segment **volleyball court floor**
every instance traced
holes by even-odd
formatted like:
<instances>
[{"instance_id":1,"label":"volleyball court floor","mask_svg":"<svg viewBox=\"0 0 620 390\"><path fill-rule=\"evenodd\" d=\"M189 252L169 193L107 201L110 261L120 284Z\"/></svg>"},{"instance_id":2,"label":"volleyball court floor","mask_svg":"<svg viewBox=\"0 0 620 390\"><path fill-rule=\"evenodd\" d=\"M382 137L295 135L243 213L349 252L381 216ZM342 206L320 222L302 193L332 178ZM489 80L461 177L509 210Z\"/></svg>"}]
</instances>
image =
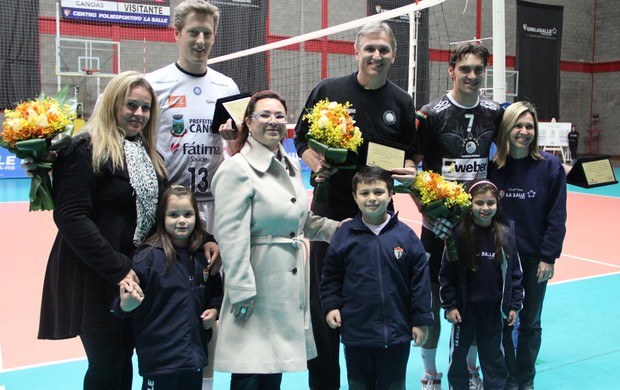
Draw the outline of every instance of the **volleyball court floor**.
<instances>
[{"instance_id":1,"label":"volleyball court floor","mask_svg":"<svg viewBox=\"0 0 620 390\"><path fill-rule=\"evenodd\" d=\"M619 252L620 184L590 189L569 186L567 232L562 255L556 264L555 275L548 288L543 315L543 343L537 364L536 389L607 389L620 388L620 333L617 328L620 317L620 259ZM1 179L0 187L0 390L58 390L81 389L83 376L87 365L79 339L52 341L36 340L42 286L46 262L56 231L51 212L28 212L27 197L30 179ZM401 220L407 223L419 234L422 219L408 196L396 195L395 202ZM418 348L412 348L407 374L407 389L419 389L422 369ZM448 336L451 325L441 318L443 330L437 354L438 369L445 373L448 365ZM307 389L307 373L284 373L282 390ZM229 374L215 373L215 390L229 389ZM133 389L140 389L141 379L136 370ZM342 369L342 389L347 389L346 372ZM345 366L341 351L341 367ZM448 388L446 379L444 389Z\"/></svg>"}]
</instances>

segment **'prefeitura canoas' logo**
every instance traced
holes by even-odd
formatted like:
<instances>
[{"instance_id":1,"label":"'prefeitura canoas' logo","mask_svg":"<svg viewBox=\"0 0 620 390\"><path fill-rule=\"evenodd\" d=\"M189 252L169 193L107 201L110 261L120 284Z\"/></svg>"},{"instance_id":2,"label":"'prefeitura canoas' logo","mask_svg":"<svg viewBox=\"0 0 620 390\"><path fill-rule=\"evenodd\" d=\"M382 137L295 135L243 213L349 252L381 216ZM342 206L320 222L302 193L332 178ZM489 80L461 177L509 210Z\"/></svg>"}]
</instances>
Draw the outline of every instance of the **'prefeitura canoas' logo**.
<instances>
[{"instance_id":1,"label":"'prefeitura canoas' logo","mask_svg":"<svg viewBox=\"0 0 620 390\"><path fill-rule=\"evenodd\" d=\"M170 146L171 152L175 152L179 149L180 145L180 141L183 136L187 133L187 129L185 127L184 123L183 114L174 114L173 117L172 124L171 133L173 140Z\"/></svg>"}]
</instances>

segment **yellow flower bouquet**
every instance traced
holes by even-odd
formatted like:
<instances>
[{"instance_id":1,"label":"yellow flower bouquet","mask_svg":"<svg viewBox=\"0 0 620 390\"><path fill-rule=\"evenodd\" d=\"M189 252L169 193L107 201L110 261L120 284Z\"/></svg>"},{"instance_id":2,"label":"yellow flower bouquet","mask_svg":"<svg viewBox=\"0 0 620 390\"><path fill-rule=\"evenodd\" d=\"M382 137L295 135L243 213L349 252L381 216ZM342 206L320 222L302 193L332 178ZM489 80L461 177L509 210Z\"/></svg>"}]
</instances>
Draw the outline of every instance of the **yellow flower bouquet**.
<instances>
[{"instance_id":1,"label":"yellow flower bouquet","mask_svg":"<svg viewBox=\"0 0 620 390\"><path fill-rule=\"evenodd\" d=\"M465 215L471 208L471 196L465 189L463 185L453 181L448 181L440 174L430 171L420 171L414 181L410 186L398 185L394 187L396 192L413 194L421 206L421 212L431 218L445 218L453 224L456 224L462 220ZM448 252L448 257L450 261L457 261L458 259L456 244L453 233L446 238L446 245Z\"/></svg>"},{"instance_id":2,"label":"yellow flower bouquet","mask_svg":"<svg viewBox=\"0 0 620 390\"><path fill-rule=\"evenodd\" d=\"M321 155L333 167L341 169L355 169L357 165L357 151L363 140L361 132L347 110L352 105L348 102L343 104L325 99L316 103L311 111L302 117L309 122L309 130L306 136L309 148ZM329 181L326 180L317 184L315 195L315 201L324 202L327 198L329 191Z\"/></svg>"},{"instance_id":3,"label":"yellow flower bouquet","mask_svg":"<svg viewBox=\"0 0 620 390\"><path fill-rule=\"evenodd\" d=\"M50 152L55 152L69 145L73 129L73 120L75 116L75 106L65 103L69 86L65 86L56 97L48 97L41 93L37 99L20 103L13 109L5 109L5 117L0 142L0 146L15 154L18 158L23 159L28 157L32 158L37 168L32 174L32 179L30 193L30 211L47 210L52 210L54 206L51 194L51 181L49 174L53 164L45 159L49 157Z\"/></svg>"}]
</instances>

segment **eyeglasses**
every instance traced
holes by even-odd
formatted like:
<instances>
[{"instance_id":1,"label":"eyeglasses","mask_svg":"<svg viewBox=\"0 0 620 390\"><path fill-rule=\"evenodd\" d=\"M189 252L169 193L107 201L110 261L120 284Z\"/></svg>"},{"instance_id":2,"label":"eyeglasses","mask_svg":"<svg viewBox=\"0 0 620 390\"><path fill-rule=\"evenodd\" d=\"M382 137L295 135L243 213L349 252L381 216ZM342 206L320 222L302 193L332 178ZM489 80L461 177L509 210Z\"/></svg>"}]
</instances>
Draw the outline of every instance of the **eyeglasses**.
<instances>
[{"instance_id":1,"label":"eyeglasses","mask_svg":"<svg viewBox=\"0 0 620 390\"><path fill-rule=\"evenodd\" d=\"M274 113L273 113L265 111L264 112L260 112L256 114L248 115L251 117L253 117L259 121L263 123L267 123L272 119L270 118L275 117L276 122L282 123L286 123L287 119L286 114L280 112Z\"/></svg>"},{"instance_id":2,"label":"eyeglasses","mask_svg":"<svg viewBox=\"0 0 620 390\"><path fill-rule=\"evenodd\" d=\"M515 130L516 129L524 128L527 130L532 130L535 128L534 124L529 123L527 124L518 123L514 125Z\"/></svg>"}]
</instances>

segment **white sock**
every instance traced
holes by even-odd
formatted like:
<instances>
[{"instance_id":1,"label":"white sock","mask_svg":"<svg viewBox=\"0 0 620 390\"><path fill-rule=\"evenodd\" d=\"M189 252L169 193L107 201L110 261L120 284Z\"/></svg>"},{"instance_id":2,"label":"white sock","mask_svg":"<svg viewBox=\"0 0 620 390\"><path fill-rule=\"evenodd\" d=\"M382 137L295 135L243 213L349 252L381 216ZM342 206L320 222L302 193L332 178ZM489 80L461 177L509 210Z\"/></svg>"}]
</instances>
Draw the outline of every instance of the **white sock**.
<instances>
[{"instance_id":1,"label":"white sock","mask_svg":"<svg viewBox=\"0 0 620 390\"><path fill-rule=\"evenodd\" d=\"M203 378L202 383L202 390L213 390L213 378Z\"/></svg>"},{"instance_id":2,"label":"white sock","mask_svg":"<svg viewBox=\"0 0 620 390\"><path fill-rule=\"evenodd\" d=\"M436 360L436 355L437 349L430 349L420 348L423 365L425 373L432 375L437 375Z\"/></svg>"},{"instance_id":3,"label":"white sock","mask_svg":"<svg viewBox=\"0 0 620 390\"><path fill-rule=\"evenodd\" d=\"M467 361L467 365L470 370L475 369L477 366L477 360L478 350L477 346L470 346L466 360Z\"/></svg>"}]
</instances>

